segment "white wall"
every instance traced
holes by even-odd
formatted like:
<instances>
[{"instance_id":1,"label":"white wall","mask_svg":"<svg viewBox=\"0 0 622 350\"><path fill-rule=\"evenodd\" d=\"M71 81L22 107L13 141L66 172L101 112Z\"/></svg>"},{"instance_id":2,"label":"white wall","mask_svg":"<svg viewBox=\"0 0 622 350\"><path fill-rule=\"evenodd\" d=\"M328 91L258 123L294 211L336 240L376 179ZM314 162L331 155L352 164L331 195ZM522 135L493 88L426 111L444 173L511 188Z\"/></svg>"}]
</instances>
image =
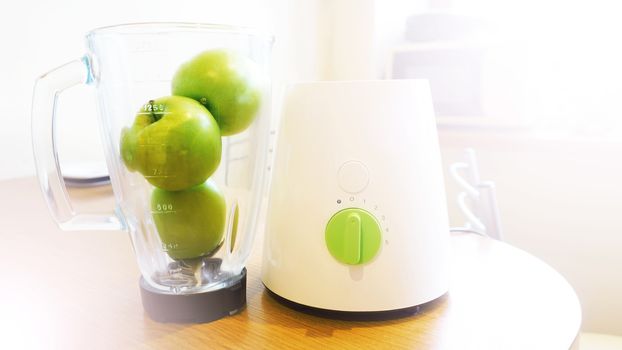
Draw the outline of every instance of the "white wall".
<instances>
[{"instance_id":1,"label":"white wall","mask_svg":"<svg viewBox=\"0 0 622 350\"><path fill-rule=\"evenodd\" d=\"M383 78L385 74L387 63L390 58L389 50L402 41L406 18L414 13L424 11L427 5L427 0L392 0L388 1L366 0L319 0L320 8L319 19L319 33L322 45L319 53L322 80L354 80Z\"/></svg>"},{"instance_id":2,"label":"white wall","mask_svg":"<svg viewBox=\"0 0 622 350\"><path fill-rule=\"evenodd\" d=\"M622 267L622 220L622 183L622 142L608 142L569 140L547 140L532 138L527 135L492 133L485 131L456 131L440 130L445 168L452 162L461 160L463 147L472 147L476 150L482 179L495 181L502 224L506 241L538 257L549 264L565 277L576 291L583 308L583 330L587 331L622 335L622 280L620 272ZM450 217L453 225L462 225L465 221L454 202L458 189L452 180L447 180ZM534 309L534 318L538 311Z\"/></svg>"}]
</instances>

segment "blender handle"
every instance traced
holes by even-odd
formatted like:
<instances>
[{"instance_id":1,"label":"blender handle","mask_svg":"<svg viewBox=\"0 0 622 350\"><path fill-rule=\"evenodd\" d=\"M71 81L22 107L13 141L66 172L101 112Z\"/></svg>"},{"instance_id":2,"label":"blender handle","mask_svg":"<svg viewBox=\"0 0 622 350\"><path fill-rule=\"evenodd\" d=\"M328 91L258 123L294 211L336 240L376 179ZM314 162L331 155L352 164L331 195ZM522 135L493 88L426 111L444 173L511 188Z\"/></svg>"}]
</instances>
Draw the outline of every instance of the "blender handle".
<instances>
[{"instance_id":1,"label":"blender handle","mask_svg":"<svg viewBox=\"0 0 622 350\"><path fill-rule=\"evenodd\" d=\"M55 137L56 132L55 128L57 113L57 101L58 95L68 88L82 84L90 84L94 82L89 58L85 56L54 69L38 78L34 86L31 120L32 144L36 170L40 186L49 209L58 226L64 230L125 230L125 226L119 215L103 214L84 214L76 213L70 201L60 168Z\"/></svg>"}]
</instances>

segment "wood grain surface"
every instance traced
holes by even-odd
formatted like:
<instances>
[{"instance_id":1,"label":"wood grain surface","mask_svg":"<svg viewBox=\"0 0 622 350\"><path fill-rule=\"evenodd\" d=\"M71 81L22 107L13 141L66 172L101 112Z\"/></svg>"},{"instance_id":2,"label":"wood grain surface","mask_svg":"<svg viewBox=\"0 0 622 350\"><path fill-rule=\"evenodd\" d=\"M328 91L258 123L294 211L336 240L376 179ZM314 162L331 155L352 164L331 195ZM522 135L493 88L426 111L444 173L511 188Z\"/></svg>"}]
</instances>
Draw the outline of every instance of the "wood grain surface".
<instances>
[{"instance_id":1,"label":"wood grain surface","mask_svg":"<svg viewBox=\"0 0 622 350\"><path fill-rule=\"evenodd\" d=\"M143 312L138 287L139 273L128 235L122 232L62 232L53 224L34 177L0 182L0 284L0 349L325 349L575 349L581 322L580 305L574 291L558 273L536 258L507 244L468 234L452 237L453 259L452 284L449 294L413 317L381 322L350 322L326 319L299 313L280 304L268 295L260 280L261 248L259 235L248 265L248 307L240 314L207 324L166 324L154 322ZM113 206L109 187L99 188L73 190L72 195L85 210Z\"/></svg>"}]
</instances>

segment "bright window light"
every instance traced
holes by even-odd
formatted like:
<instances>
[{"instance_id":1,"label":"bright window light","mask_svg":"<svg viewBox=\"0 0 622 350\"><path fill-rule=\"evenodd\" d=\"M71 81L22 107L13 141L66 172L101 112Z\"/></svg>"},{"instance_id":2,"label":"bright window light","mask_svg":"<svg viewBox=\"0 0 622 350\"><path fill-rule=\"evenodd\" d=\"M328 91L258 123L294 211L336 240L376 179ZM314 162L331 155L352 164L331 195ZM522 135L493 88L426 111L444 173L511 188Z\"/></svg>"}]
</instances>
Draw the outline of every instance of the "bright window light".
<instances>
[{"instance_id":1,"label":"bright window light","mask_svg":"<svg viewBox=\"0 0 622 350\"><path fill-rule=\"evenodd\" d=\"M499 32L508 39L524 43L525 55L522 63L526 69L523 79L526 89L525 112L541 136L615 139L622 140L622 22L618 19L622 10L622 2L614 0L584 0L580 1L544 0L455 0L452 5L454 11L482 17L493 22L500 28ZM501 60L489 64L504 65Z\"/></svg>"}]
</instances>

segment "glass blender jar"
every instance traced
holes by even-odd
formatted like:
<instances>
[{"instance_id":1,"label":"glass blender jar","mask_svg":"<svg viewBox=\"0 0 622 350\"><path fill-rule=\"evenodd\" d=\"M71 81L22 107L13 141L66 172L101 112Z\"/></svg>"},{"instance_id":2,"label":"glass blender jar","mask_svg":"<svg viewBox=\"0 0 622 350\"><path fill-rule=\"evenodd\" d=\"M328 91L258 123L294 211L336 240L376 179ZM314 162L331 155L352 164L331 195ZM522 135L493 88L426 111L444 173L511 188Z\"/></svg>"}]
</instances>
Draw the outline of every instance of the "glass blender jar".
<instances>
[{"instance_id":1,"label":"glass blender jar","mask_svg":"<svg viewBox=\"0 0 622 350\"><path fill-rule=\"evenodd\" d=\"M33 148L38 178L52 216L63 230L121 230L129 232L141 273L140 286L144 308L153 319L160 321L187 322L206 322L236 313L246 304L246 260L250 253L259 216L266 168L270 110L270 78L269 66L272 37L243 28L193 23L144 23L112 26L93 30L86 35L87 54L49 72L37 80L33 96L32 125ZM99 114L99 127L116 204L115 214L82 214L74 212L59 166L54 129L57 97L63 90L79 84L94 86Z\"/></svg>"}]
</instances>

